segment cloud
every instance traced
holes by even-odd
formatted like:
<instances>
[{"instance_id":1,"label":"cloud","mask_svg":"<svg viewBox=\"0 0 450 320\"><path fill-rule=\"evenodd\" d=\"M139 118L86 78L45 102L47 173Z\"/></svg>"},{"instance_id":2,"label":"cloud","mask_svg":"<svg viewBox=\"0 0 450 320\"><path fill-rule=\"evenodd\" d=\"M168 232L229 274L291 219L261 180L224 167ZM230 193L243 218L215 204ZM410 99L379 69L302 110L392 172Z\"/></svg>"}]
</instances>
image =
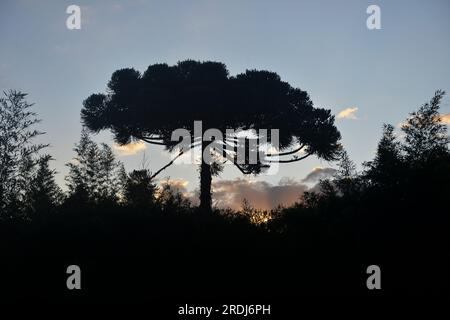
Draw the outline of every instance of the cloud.
<instances>
[{"instance_id":1,"label":"cloud","mask_svg":"<svg viewBox=\"0 0 450 320\"><path fill-rule=\"evenodd\" d=\"M277 185L273 185L265 181L252 181L239 178L234 180L224 180L213 182L213 200L215 205L222 208L229 207L236 210L241 209L243 200L246 199L254 208L258 209L269 210L280 205L288 206L298 201L300 196L309 188L305 185L297 182L292 179L286 178L282 178Z\"/></svg>"},{"instance_id":2,"label":"cloud","mask_svg":"<svg viewBox=\"0 0 450 320\"><path fill-rule=\"evenodd\" d=\"M118 145L116 144L112 147L119 152L119 155L124 156L128 156L133 155L141 151L146 149L146 145L143 141L140 141L136 142L132 142L128 144L124 145Z\"/></svg>"},{"instance_id":3,"label":"cloud","mask_svg":"<svg viewBox=\"0 0 450 320\"><path fill-rule=\"evenodd\" d=\"M440 121L444 124L450 125L450 114L441 114L433 120L437 121L436 122L440 119ZM407 119L403 121L399 123L398 123L397 127L399 128L403 128L409 126L408 119Z\"/></svg>"},{"instance_id":4,"label":"cloud","mask_svg":"<svg viewBox=\"0 0 450 320\"><path fill-rule=\"evenodd\" d=\"M317 183L320 179L334 174L335 169L329 168L316 167L300 182L288 177L284 177L275 185L265 181L259 181L240 178L232 180L223 180L213 181L212 186L212 196L214 205L220 208L230 208L236 210L241 210L243 201L245 198L253 208L264 210L269 210L275 208L279 205L288 206L300 201L301 197L305 191L318 191ZM180 193L186 198L195 206L199 205L199 190L189 191L187 188L189 181L182 179L161 180L160 185L163 186L168 184L171 190ZM309 186L305 183L310 183ZM310 189L311 184L314 184Z\"/></svg>"},{"instance_id":5,"label":"cloud","mask_svg":"<svg viewBox=\"0 0 450 320\"><path fill-rule=\"evenodd\" d=\"M401 129L406 127L409 126L408 122L409 121L405 120L401 122L400 122L397 124L397 128Z\"/></svg>"},{"instance_id":6,"label":"cloud","mask_svg":"<svg viewBox=\"0 0 450 320\"><path fill-rule=\"evenodd\" d=\"M170 190L174 192L175 193L179 193L188 198L192 195L188 192L187 187L189 183L187 180L183 179L167 179L160 182L160 185L163 187L167 185L169 186Z\"/></svg>"},{"instance_id":7,"label":"cloud","mask_svg":"<svg viewBox=\"0 0 450 320\"><path fill-rule=\"evenodd\" d=\"M312 171L302 180L302 182L307 183L316 183L320 181L318 180L324 179L333 175L336 171L336 169L330 168L314 167Z\"/></svg>"},{"instance_id":8,"label":"cloud","mask_svg":"<svg viewBox=\"0 0 450 320\"><path fill-rule=\"evenodd\" d=\"M231 180L223 180L213 181L212 186L212 194L213 204L220 208L230 208L234 210L241 210L244 198L248 201L250 205L256 209L267 210L275 208L279 205L288 206L300 201L301 197L305 191L318 191L317 183L322 179L330 176L334 174L336 170L331 168L314 167L312 171L300 182L290 177L284 177L275 185L265 181L260 181L238 178ZM199 190L189 191L187 188L189 181L182 179L167 179L160 182L161 186L169 185L171 190L179 193L191 202L194 206L199 205ZM310 189L311 183L313 185Z\"/></svg>"},{"instance_id":9,"label":"cloud","mask_svg":"<svg viewBox=\"0 0 450 320\"><path fill-rule=\"evenodd\" d=\"M450 114L441 114L440 117L442 122L448 125L450 125Z\"/></svg>"},{"instance_id":10,"label":"cloud","mask_svg":"<svg viewBox=\"0 0 450 320\"><path fill-rule=\"evenodd\" d=\"M160 181L159 186L160 186L159 190L156 194L157 199L161 196L163 188L167 186L170 191L173 195L179 194L185 199L189 201L193 206L197 206L200 204L199 197L199 193L198 189L191 191L188 190L187 187L189 185L189 181L179 178L181 179L167 179Z\"/></svg>"},{"instance_id":11,"label":"cloud","mask_svg":"<svg viewBox=\"0 0 450 320\"><path fill-rule=\"evenodd\" d=\"M357 119L356 114L356 113L358 110L358 108L356 107L352 108L347 108L339 112L337 116L338 119L350 119L355 120Z\"/></svg>"}]
</instances>

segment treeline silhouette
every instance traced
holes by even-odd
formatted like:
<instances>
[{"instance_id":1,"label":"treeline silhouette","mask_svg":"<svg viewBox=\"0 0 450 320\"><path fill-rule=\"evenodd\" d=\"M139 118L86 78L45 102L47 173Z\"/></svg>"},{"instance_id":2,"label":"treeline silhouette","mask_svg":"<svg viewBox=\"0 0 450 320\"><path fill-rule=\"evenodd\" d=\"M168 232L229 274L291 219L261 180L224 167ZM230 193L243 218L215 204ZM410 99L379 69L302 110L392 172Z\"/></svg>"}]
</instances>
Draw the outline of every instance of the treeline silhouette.
<instances>
[{"instance_id":1,"label":"treeline silhouette","mask_svg":"<svg viewBox=\"0 0 450 320\"><path fill-rule=\"evenodd\" d=\"M256 210L246 201L240 211L214 208L212 214L194 206L167 184L159 188L146 168L127 173L108 145L94 143L85 130L74 149L76 156L68 165L69 173L66 179L68 190L65 194L55 182L55 173L50 167L51 155L39 155L46 145L36 145L31 141L41 133L32 128L38 122L22 92L10 91L1 99L0 246L3 280L2 295L68 298L79 297L211 297L223 296L244 297L250 294L255 297L343 294L378 294L366 288L366 267L373 264L380 265L382 272L382 294L448 294L448 235L449 225L448 196L450 192L450 156L447 131L438 111L445 92L437 91L434 97L407 118L397 135L392 125L384 125L374 160L364 163L364 171L359 172L345 151L341 149L337 172L333 177L321 181L312 191L304 193L296 204L267 211ZM65 286L65 267L77 263L83 271L83 291L70 293Z\"/></svg>"}]
</instances>

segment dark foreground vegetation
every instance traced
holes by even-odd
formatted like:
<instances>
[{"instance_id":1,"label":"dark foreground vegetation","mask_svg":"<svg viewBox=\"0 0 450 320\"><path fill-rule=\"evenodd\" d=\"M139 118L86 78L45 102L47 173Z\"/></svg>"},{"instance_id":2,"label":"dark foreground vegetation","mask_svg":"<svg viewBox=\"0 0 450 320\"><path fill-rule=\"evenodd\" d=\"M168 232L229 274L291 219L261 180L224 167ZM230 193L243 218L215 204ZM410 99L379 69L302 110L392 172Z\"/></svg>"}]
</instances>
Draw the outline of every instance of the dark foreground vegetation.
<instances>
[{"instance_id":1,"label":"dark foreground vegetation","mask_svg":"<svg viewBox=\"0 0 450 320\"><path fill-rule=\"evenodd\" d=\"M76 161L69 163L68 194L63 194L54 182L48 156L31 159L42 146L29 146L17 141L16 148L28 148L15 154L2 168L0 216L1 292L5 297L100 298L146 298L179 297L184 299L224 297L295 297L306 295L448 295L449 212L448 207L450 191L450 157L446 127L439 117L439 106L443 93L438 91L435 97L408 118L402 129L402 137L396 138L393 126L385 125L374 160L364 164L365 171L358 173L345 152L341 152L339 169L333 178L321 182L314 191L303 195L296 205L263 213L246 205L241 212L215 209L212 213L196 208L169 188L157 188L146 169L125 173L106 145L98 147L84 131L76 149ZM82 291L66 290L66 267L73 264L80 265L82 272ZM379 265L382 272L382 291L369 291L366 286L366 267L373 264ZM2 114L6 116L8 106L25 102L13 91L3 103ZM2 146L13 148L16 137L3 137ZM28 157L29 167L23 166Z\"/></svg>"}]
</instances>

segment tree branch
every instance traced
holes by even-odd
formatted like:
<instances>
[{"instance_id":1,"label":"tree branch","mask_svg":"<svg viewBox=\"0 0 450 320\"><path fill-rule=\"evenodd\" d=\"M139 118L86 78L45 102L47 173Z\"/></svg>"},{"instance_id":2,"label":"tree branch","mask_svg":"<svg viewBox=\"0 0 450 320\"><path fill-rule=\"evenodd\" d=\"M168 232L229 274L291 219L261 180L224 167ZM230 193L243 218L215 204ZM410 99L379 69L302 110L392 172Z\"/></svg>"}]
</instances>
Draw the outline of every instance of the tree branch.
<instances>
[{"instance_id":1,"label":"tree branch","mask_svg":"<svg viewBox=\"0 0 450 320\"><path fill-rule=\"evenodd\" d=\"M168 167L174 163L174 161L184 153L184 151L181 151L178 155L174 157L171 161L154 173L150 178L151 181L154 178L160 173Z\"/></svg>"},{"instance_id":2,"label":"tree branch","mask_svg":"<svg viewBox=\"0 0 450 320\"><path fill-rule=\"evenodd\" d=\"M269 160L266 162L271 163L288 163L300 161L308 157L314 153L309 153L301 157L296 157L292 159L286 160Z\"/></svg>"},{"instance_id":3,"label":"tree branch","mask_svg":"<svg viewBox=\"0 0 450 320\"><path fill-rule=\"evenodd\" d=\"M181 150L171 161L154 173L150 178L151 179L155 178L157 175L167 168L173 164L175 160L185 153L185 150ZM198 144L192 144L187 151L189 151L195 147L199 146L200 144L196 143Z\"/></svg>"},{"instance_id":4,"label":"tree branch","mask_svg":"<svg viewBox=\"0 0 450 320\"><path fill-rule=\"evenodd\" d=\"M150 144L159 145L161 145L166 146L167 144L163 142L156 141L150 140L150 139L139 136L136 136L137 138L146 142Z\"/></svg>"},{"instance_id":5,"label":"tree branch","mask_svg":"<svg viewBox=\"0 0 450 320\"><path fill-rule=\"evenodd\" d=\"M224 150L225 156L225 158L231 162L233 164L240 170L243 175L252 173L248 171L247 171L243 168L236 162L237 158L236 156L233 157L226 152L228 150Z\"/></svg>"},{"instance_id":6,"label":"tree branch","mask_svg":"<svg viewBox=\"0 0 450 320\"><path fill-rule=\"evenodd\" d=\"M296 153L300 151L304 148L304 146L306 145L302 144L296 149L291 151L279 153L277 154L271 154L269 153L265 155L268 157L281 156L290 155Z\"/></svg>"}]
</instances>

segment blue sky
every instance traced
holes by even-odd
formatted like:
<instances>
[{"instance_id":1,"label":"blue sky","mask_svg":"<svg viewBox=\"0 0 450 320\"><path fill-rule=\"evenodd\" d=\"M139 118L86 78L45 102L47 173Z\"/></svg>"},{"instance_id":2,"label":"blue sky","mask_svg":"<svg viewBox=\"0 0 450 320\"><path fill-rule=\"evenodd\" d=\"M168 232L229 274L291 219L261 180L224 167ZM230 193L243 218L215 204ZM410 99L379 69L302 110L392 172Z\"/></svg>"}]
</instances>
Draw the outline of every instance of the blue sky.
<instances>
[{"instance_id":1,"label":"blue sky","mask_svg":"<svg viewBox=\"0 0 450 320\"><path fill-rule=\"evenodd\" d=\"M83 100L92 93L104 91L112 72L122 67L133 67L143 72L149 64L160 62L175 63L180 60L189 59L222 61L233 75L249 69L265 69L277 72L285 81L308 92L316 106L329 108L336 114L347 108L358 108L355 119L339 119L336 123L343 136L343 143L352 158L358 165L372 158L384 121L396 125L421 104L430 99L436 89L450 90L450 18L450 2L445 0L423 1L216 1L24 1L1 0L0 8L0 89L19 89L27 93L43 121L40 127L47 132L43 140L52 144L48 151L56 160L53 164L58 171L58 182L63 183L63 177L67 170L64 164L73 157L73 144L78 141L81 128L79 115ZM276 185L284 176L300 181L316 166L326 167L332 165L313 158L305 161L281 166L279 174L272 176L261 176L255 179ZM196 188L198 183L197 168L193 165L182 164L170 167L162 176L186 180L189 191ZM145 152L151 170L155 171L170 159L159 147L148 146ZM66 9L70 4L80 5L82 17L81 30L68 30L65 23L68 16ZM366 9L371 3L381 7L381 30L368 30L366 26ZM132 156L119 156L129 170L140 167L144 150ZM240 172L228 166L220 178L229 180L241 177ZM94 139L112 144L111 135L103 132ZM450 99L445 98L442 113L450 113Z\"/></svg>"}]
</instances>

